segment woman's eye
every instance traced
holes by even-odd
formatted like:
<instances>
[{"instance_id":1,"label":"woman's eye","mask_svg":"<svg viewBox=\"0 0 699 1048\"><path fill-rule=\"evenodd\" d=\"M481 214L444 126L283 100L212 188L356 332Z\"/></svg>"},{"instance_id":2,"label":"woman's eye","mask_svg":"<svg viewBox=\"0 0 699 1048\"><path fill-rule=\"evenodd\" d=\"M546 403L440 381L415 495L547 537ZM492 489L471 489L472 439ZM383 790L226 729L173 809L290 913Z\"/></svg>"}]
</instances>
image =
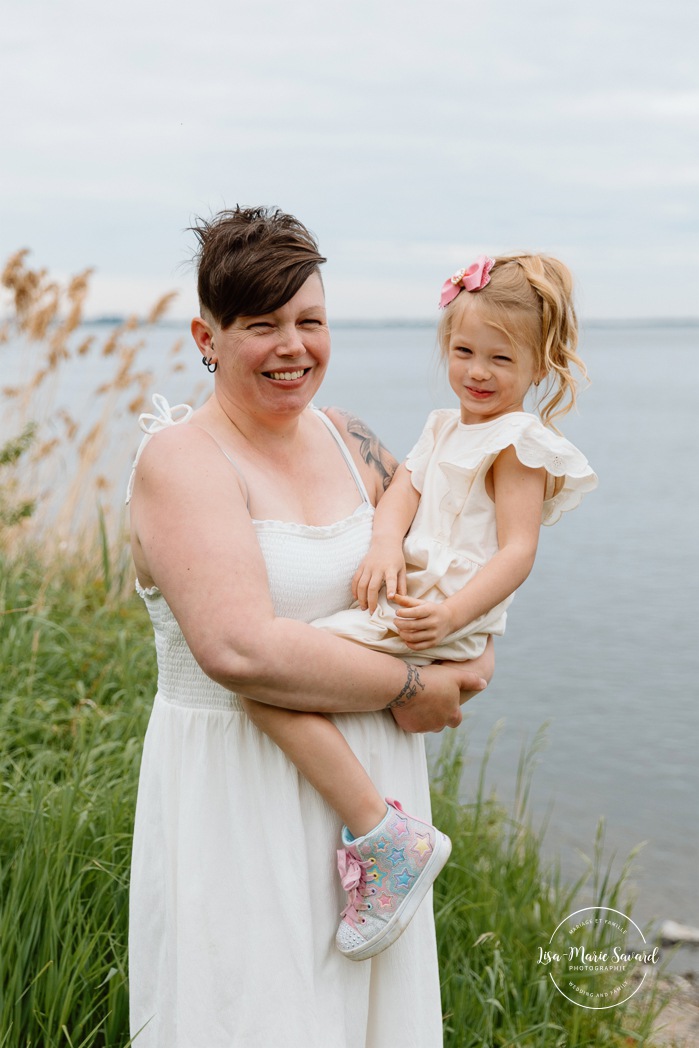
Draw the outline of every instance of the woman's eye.
<instances>
[{"instance_id":1,"label":"woman's eye","mask_svg":"<svg viewBox=\"0 0 699 1048\"><path fill-rule=\"evenodd\" d=\"M248 325L248 330L261 329L271 329L272 325L268 322L255 322Z\"/></svg>"},{"instance_id":2,"label":"woman's eye","mask_svg":"<svg viewBox=\"0 0 699 1048\"><path fill-rule=\"evenodd\" d=\"M316 327L321 326L321 321L317 319L313 318L308 318L300 322L302 326L312 327Z\"/></svg>"}]
</instances>

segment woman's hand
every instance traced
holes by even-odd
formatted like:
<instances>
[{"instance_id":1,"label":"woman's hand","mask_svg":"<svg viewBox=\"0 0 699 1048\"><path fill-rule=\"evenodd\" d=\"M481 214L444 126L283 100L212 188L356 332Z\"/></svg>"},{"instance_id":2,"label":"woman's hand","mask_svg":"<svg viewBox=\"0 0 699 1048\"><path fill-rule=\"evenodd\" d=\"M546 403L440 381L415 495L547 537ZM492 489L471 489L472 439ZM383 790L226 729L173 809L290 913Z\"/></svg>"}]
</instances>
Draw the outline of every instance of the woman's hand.
<instances>
[{"instance_id":1,"label":"woman's hand","mask_svg":"<svg viewBox=\"0 0 699 1048\"><path fill-rule=\"evenodd\" d=\"M397 611L394 623L395 629L401 639L411 650L418 651L433 647L438 644L453 632L455 628L452 622L448 606L445 602L437 603L410 597L398 593L392 600L401 610Z\"/></svg>"},{"instance_id":2,"label":"woman's hand","mask_svg":"<svg viewBox=\"0 0 699 1048\"><path fill-rule=\"evenodd\" d=\"M483 654L467 663L446 662L413 668L418 678L408 673L408 686L412 683L414 694L406 703L394 700L389 706L396 722L404 731L412 733L439 732L446 727L455 728L462 722L461 705L486 688L494 673L494 648L490 636Z\"/></svg>"},{"instance_id":3,"label":"woman's hand","mask_svg":"<svg viewBox=\"0 0 699 1048\"><path fill-rule=\"evenodd\" d=\"M406 594L406 566L401 543L379 542L373 541L368 553L360 564L352 580L352 593L362 609L368 608L371 613L375 611L378 601L378 594L385 583L387 597L392 600L397 594Z\"/></svg>"}]
</instances>

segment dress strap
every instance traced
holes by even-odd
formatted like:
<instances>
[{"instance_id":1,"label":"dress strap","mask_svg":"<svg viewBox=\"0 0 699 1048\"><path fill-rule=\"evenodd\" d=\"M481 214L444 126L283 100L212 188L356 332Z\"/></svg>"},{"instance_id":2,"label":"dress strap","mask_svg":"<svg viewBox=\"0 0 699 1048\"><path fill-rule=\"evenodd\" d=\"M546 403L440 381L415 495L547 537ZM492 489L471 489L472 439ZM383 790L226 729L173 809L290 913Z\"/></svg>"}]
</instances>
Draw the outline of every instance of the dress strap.
<instances>
[{"instance_id":1,"label":"dress strap","mask_svg":"<svg viewBox=\"0 0 699 1048\"><path fill-rule=\"evenodd\" d=\"M316 416L321 419L336 441L364 502L372 504L360 473L359 472L349 449L346 443L332 421L325 412L311 404L311 407Z\"/></svg>"},{"instance_id":2,"label":"dress strap","mask_svg":"<svg viewBox=\"0 0 699 1048\"><path fill-rule=\"evenodd\" d=\"M132 497L136 468L143 451L154 434L166 428L187 421L193 413L193 408L186 404L181 404L171 407L165 397L156 393L151 397L156 413L142 413L139 417L139 425L144 434L133 462L128 484L125 502L129 504Z\"/></svg>"}]
</instances>

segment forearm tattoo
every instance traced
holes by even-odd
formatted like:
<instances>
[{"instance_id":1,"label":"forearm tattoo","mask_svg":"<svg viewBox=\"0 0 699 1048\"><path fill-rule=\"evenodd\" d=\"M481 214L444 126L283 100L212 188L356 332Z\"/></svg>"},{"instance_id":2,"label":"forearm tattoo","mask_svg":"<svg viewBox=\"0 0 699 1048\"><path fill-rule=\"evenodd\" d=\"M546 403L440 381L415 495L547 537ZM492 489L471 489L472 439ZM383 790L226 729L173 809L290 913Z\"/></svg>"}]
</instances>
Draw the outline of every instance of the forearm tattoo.
<instances>
[{"instance_id":1,"label":"forearm tattoo","mask_svg":"<svg viewBox=\"0 0 699 1048\"><path fill-rule=\"evenodd\" d=\"M412 664L406 663L407 675L406 681L400 693L392 700L387 704L386 709L390 709L402 707L408 705L420 690L424 690L425 686L421 680L419 674L418 667Z\"/></svg>"},{"instance_id":2,"label":"forearm tattoo","mask_svg":"<svg viewBox=\"0 0 699 1048\"><path fill-rule=\"evenodd\" d=\"M346 420L348 434L359 441L360 454L366 463L379 474L384 490L388 487L397 467L398 462L385 447L376 435L363 420L337 408Z\"/></svg>"}]
</instances>

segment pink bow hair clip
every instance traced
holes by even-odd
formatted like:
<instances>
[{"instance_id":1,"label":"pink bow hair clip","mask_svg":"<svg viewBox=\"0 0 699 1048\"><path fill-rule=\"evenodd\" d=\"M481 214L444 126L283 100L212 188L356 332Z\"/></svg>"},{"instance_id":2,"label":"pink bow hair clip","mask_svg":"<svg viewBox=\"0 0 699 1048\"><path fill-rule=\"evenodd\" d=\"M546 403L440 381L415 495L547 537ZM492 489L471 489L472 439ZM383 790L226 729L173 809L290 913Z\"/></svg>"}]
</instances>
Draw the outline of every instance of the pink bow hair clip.
<instances>
[{"instance_id":1,"label":"pink bow hair clip","mask_svg":"<svg viewBox=\"0 0 699 1048\"><path fill-rule=\"evenodd\" d=\"M480 255L472 265L465 269L460 269L444 282L441 292L439 307L444 308L464 289L470 291L482 290L490 281L490 272L496 260L485 255Z\"/></svg>"}]
</instances>

